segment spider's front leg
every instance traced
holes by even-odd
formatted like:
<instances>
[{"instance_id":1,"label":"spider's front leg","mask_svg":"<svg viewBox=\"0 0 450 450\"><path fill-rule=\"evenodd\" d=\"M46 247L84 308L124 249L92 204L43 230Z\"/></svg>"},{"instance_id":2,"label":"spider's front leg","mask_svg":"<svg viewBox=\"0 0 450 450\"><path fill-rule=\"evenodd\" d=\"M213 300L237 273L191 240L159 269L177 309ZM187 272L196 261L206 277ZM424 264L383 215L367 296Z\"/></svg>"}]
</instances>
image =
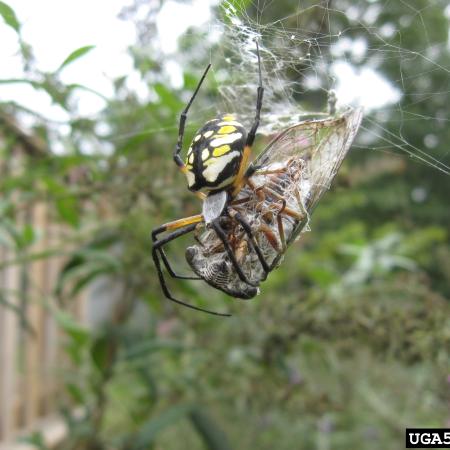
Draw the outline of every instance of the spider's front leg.
<instances>
[{"instance_id":1,"label":"spider's front leg","mask_svg":"<svg viewBox=\"0 0 450 450\"><path fill-rule=\"evenodd\" d=\"M256 40L256 48L258 64L258 74L259 82L257 90L257 95L255 115L253 123L249 133L248 134L244 148L242 161L239 170L233 185L232 197L235 198L246 183L247 179L258 169L249 163L252 148L260 122L260 117L261 113L264 90L262 79L261 62L258 43Z\"/></svg>"},{"instance_id":2,"label":"spider's front leg","mask_svg":"<svg viewBox=\"0 0 450 450\"><path fill-rule=\"evenodd\" d=\"M188 218L182 219L165 224L153 230L151 234L152 238L153 245L157 244L165 239L159 240L156 237L162 233L172 230L175 230L187 226L185 225L195 224L194 229L196 228L198 224L202 221L202 215L197 215ZM164 244L159 247L159 253L162 260L167 270L171 277L178 279L193 280L201 280L201 277L188 276L180 275L175 272L172 267L163 248ZM185 232L177 235L176 237L179 237L192 231L191 227L185 228Z\"/></svg>"},{"instance_id":3,"label":"spider's front leg","mask_svg":"<svg viewBox=\"0 0 450 450\"><path fill-rule=\"evenodd\" d=\"M192 309L219 316L230 316L230 314L217 312L198 307L177 299L172 295L166 283L161 265L161 258L168 271L171 275L176 273L171 268L163 249L164 245L177 238L189 233L194 230L203 219L201 215L197 215L189 218L183 219L166 224L152 231L152 236L153 242L152 255L157 272L161 288L168 299L176 303ZM164 238L157 239L157 236L162 233L170 231ZM178 277L176 278L193 279L197 279L199 278L185 277Z\"/></svg>"},{"instance_id":4,"label":"spider's front leg","mask_svg":"<svg viewBox=\"0 0 450 450\"><path fill-rule=\"evenodd\" d=\"M184 174L188 176L188 170L186 166L181 157L181 154L183 146L183 141L185 130L185 126L188 112L201 87L202 84L212 64L208 64L190 100L180 116L179 123L177 142L173 154L173 159L175 163L178 167L180 171ZM202 200L205 198L205 194L199 192L195 192L195 195Z\"/></svg>"}]
</instances>

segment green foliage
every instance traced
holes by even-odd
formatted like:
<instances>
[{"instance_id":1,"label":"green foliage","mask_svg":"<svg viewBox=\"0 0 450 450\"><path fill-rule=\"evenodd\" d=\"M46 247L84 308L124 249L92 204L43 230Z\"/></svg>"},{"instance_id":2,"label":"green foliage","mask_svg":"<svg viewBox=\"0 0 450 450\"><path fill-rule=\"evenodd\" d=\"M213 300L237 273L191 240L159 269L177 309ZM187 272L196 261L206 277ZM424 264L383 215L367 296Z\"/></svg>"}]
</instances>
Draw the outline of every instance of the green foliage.
<instances>
[{"instance_id":1,"label":"green foliage","mask_svg":"<svg viewBox=\"0 0 450 450\"><path fill-rule=\"evenodd\" d=\"M33 432L30 436L21 439L21 442L32 445L33 446L40 450L50 450L48 446L46 445L43 437L42 434L38 432Z\"/></svg>"},{"instance_id":2,"label":"green foliage","mask_svg":"<svg viewBox=\"0 0 450 450\"><path fill-rule=\"evenodd\" d=\"M177 295L197 305L226 304L236 314L226 321L170 305L163 298L151 259L150 229L170 220L199 212L200 205L186 190L185 182L172 163L172 148L176 141L178 117L186 96L195 88L199 73L183 66L183 87L173 90L164 75L159 55L147 50L145 37L131 51L135 65L152 94L150 101L142 101L127 86L126 77L115 80L116 94L97 120L79 116L71 101L77 89L89 89L79 84L65 85L59 72L94 49L89 45L73 51L53 73L43 73L33 65L31 46L21 42L27 77L19 80L0 80L0 84L25 83L43 92L69 113L70 134L61 137L43 120L35 132L46 142L60 138L67 150L64 155L30 156L20 172L0 178L0 246L14 255L4 266L28 263L56 255L66 259L52 292L58 301L40 300L51 310L65 337L65 353L71 365L60 370L65 390L60 406L70 432L59 449L249 449L401 449L405 426L444 426L448 417L448 367L450 343L450 290L447 179L428 166L399 161L383 153L353 152L343 168L339 185L324 198L312 217L311 230L289 249L283 264L263 283L261 296L249 303L230 299L198 282L170 283ZM430 69L425 60L405 60L400 75L396 58L388 56L372 62L389 80L403 82L402 108L419 117L433 117L439 100L409 101L422 91L417 83L429 84L428 92L443 90L449 74ZM386 39L392 44L422 52L420 20L399 1L384 9L381 1L355 3L356 9L376 4L382 8L373 27L379 29L402 16L401 32ZM35 202L46 202L53 223L65 229L58 245L38 253L32 250L43 232L20 220L20 213ZM98 285L107 284L107 314L87 326L68 312L80 293L89 288L91 307L102 310ZM446 42L448 30L442 10L423 1L416 2L421 18L429 24L428 45ZM427 121L404 121L401 132L416 148L423 148L423 137L430 132ZM18 142L13 132L2 125L1 156L7 162ZM195 102L200 112L218 101L216 84L210 83ZM181 262L188 240L171 244L169 253L178 271L188 270ZM304 30L315 32L322 16L305 5ZM12 9L0 1L0 13L7 24L19 32L20 25ZM350 18L340 13L329 25L331 35L351 26ZM438 137L437 159L447 151L448 126L434 131ZM185 54L195 54L195 40L203 38L191 30L181 44ZM82 153L82 143L109 144L110 152ZM418 186L426 187L430 196L423 204L413 201L411 191ZM255 16L255 2L229 2ZM276 2L276 9L288 17L293 2ZM11 308L10 293L0 288L0 304ZM185 141L191 139L198 116L188 122ZM28 442L44 450L41 435L31 435ZM20 106L1 105L11 115L24 111ZM277 12L267 7L265 21L278 18ZM448 54L438 54L438 64L447 68ZM371 49L380 44L371 36L363 35ZM310 103L319 103L319 92L308 93ZM346 9L348 1L333 2L333 8ZM388 131L397 132L392 121L383 123ZM103 135L94 131L101 126L109 130ZM349 59L356 67L368 63ZM349 33L359 37L362 26Z\"/></svg>"},{"instance_id":3,"label":"green foliage","mask_svg":"<svg viewBox=\"0 0 450 450\"><path fill-rule=\"evenodd\" d=\"M57 70L58 71L60 71L68 65L80 58L95 48L95 46L93 45L87 45L89 46L84 46L77 49L70 53L70 54L61 64Z\"/></svg>"},{"instance_id":4,"label":"green foliage","mask_svg":"<svg viewBox=\"0 0 450 450\"><path fill-rule=\"evenodd\" d=\"M7 25L8 25L12 28L17 32L19 33L20 31L20 24L14 11L9 5L4 2L0 1L0 14Z\"/></svg>"},{"instance_id":5,"label":"green foliage","mask_svg":"<svg viewBox=\"0 0 450 450\"><path fill-rule=\"evenodd\" d=\"M141 450L149 448L154 442L159 432L163 429L174 424L179 420L186 417L186 416L192 408L190 405L177 405L172 407L160 414L155 418L151 419L143 425L134 438L131 447L134 450Z\"/></svg>"},{"instance_id":6,"label":"green foliage","mask_svg":"<svg viewBox=\"0 0 450 450\"><path fill-rule=\"evenodd\" d=\"M223 432L212 419L208 411L207 411L202 408L197 407L190 410L190 420L203 439L207 449L214 450L227 450L231 449L227 436Z\"/></svg>"},{"instance_id":7,"label":"green foliage","mask_svg":"<svg viewBox=\"0 0 450 450\"><path fill-rule=\"evenodd\" d=\"M102 275L108 275L113 276L120 271L120 262L115 255L111 253L105 245L110 244L111 237L109 236L94 241L89 245L74 252L61 271L56 286L56 294L61 297L63 288L70 284L72 285L67 295L70 299L74 297L90 282Z\"/></svg>"}]
</instances>

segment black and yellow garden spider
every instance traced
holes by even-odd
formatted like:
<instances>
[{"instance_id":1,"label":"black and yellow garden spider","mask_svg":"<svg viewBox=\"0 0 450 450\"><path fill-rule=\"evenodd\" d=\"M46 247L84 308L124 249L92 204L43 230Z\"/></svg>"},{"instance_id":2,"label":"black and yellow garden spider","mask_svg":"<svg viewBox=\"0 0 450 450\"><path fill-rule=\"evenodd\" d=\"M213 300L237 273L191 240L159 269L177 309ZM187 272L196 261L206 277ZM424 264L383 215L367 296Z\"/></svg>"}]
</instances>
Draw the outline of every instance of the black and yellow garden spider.
<instances>
[{"instance_id":1,"label":"black and yellow garden spider","mask_svg":"<svg viewBox=\"0 0 450 450\"><path fill-rule=\"evenodd\" d=\"M187 178L189 189L203 200L202 214L170 222L152 231L153 257L162 289L168 299L193 309L217 315L228 315L204 309L174 298L167 286L162 269L162 263L173 278L201 280L235 298L250 299L259 293L258 286L281 262L286 251L308 224L310 215L325 191L329 188L355 137L362 119L362 109L348 107L337 111L335 107L336 97L330 92L328 113L311 113L312 118L301 120L289 127L281 130L252 163L248 162L259 124L264 90L262 83L261 65L258 44L256 44L259 80L255 117L249 134L231 113L222 115L208 122L195 134L184 164L180 156L187 114L211 66L206 68L191 99L180 117L178 139L174 154L174 161ZM179 275L172 269L163 248L166 243L193 231L198 244L186 248L186 260L197 277ZM158 235L165 232L167 236L157 239Z\"/></svg>"},{"instance_id":2,"label":"black and yellow garden spider","mask_svg":"<svg viewBox=\"0 0 450 450\"><path fill-rule=\"evenodd\" d=\"M167 243L194 230L202 223L213 229L221 241L236 273L243 282L255 287L259 284L248 279L238 262L227 238L227 234L222 225L224 218L231 219L229 207L257 168L249 162L251 151L259 124L264 90L262 83L261 64L258 44L256 43L259 83L257 90L256 112L249 134L232 114L223 114L208 122L197 132L187 153L186 162L180 156L182 150L186 119L189 110L210 68L210 63L203 74L192 97L180 117L178 138L173 157L174 161L187 178L189 189L203 200L202 214L192 216L167 223L153 230L152 235L153 245L152 254L162 289L166 297L170 300L193 309L216 315L228 316L230 314L223 314L201 308L176 299L169 290L162 270L161 259L171 277L182 279L202 279L198 277L182 276L175 273L168 260L163 248ZM265 272L269 273L269 268L255 239L251 227L239 212L233 211L232 220L237 221L245 232ZM166 236L158 239L158 234L169 232Z\"/></svg>"}]
</instances>

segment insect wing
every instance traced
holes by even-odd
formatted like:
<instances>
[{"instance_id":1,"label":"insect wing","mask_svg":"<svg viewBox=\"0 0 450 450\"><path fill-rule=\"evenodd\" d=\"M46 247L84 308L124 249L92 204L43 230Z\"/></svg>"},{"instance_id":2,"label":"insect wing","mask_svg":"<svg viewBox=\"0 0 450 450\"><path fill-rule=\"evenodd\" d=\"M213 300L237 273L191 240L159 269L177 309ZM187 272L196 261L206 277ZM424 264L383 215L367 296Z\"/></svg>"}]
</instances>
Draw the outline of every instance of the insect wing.
<instances>
[{"instance_id":1,"label":"insect wing","mask_svg":"<svg viewBox=\"0 0 450 450\"><path fill-rule=\"evenodd\" d=\"M311 207L315 206L323 192L329 188L331 183L348 151L355 137L362 119L362 109L348 109L348 110L334 118L303 121L284 130L273 139L254 161L254 165L262 168L287 161L293 157L299 157L310 164L311 180L315 187L314 197L310 201Z\"/></svg>"},{"instance_id":2,"label":"insect wing","mask_svg":"<svg viewBox=\"0 0 450 450\"><path fill-rule=\"evenodd\" d=\"M262 170L282 164L292 158L300 158L305 162L303 170L301 191L303 195L301 207L310 215L326 190L328 190L344 159L356 135L363 116L361 108L350 108L335 117L322 119L304 121L286 129L273 139L255 160L254 164ZM288 246L308 223L308 218L298 222L287 241Z\"/></svg>"}]
</instances>

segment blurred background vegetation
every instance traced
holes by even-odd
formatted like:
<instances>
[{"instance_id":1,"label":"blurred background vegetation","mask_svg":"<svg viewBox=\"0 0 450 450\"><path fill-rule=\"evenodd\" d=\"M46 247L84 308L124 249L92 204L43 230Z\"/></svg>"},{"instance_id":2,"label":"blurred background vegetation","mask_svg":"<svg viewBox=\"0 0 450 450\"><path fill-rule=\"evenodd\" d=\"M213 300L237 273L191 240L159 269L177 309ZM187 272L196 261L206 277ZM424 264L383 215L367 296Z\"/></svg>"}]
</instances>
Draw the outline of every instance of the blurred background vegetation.
<instances>
[{"instance_id":1,"label":"blurred background vegetation","mask_svg":"<svg viewBox=\"0 0 450 450\"><path fill-rule=\"evenodd\" d=\"M209 56L195 54L196 44L208 31L196 28L180 39L180 54L196 63L183 66L183 82L180 88L171 88L161 52L157 52L155 20L160 4L148 6L146 15L138 14L143 3L138 1L123 11L123 19L135 22L139 38L130 50L135 66L153 94L145 101L129 88L124 77L115 80L115 95L96 119L78 116L74 100L82 85L62 83L60 74L68 64L81 64L90 47L79 48L53 73L40 71L33 55L33 43L20 39L20 21L11 9L0 2L4 25L17 30L26 76L23 80L0 80L2 84L22 82L44 92L69 113L69 133L59 134L58 129L19 104L0 102L1 158L4 166L9 164L19 136L10 121L26 113L34 115L33 148L44 148L21 160L20 171L5 172L0 179L0 245L15 253L15 259L2 262L2 268L58 256L66 261L50 296L32 300L54 314L65 338L65 356L54 370L65 390L57 401L70 430L60 449L358 449L403 449L404 427L450 427L450 319L449 177L437 169L402 156L385 141L370 141L370 148L382 147L382 151L364 150L364 137L372 122L366 122L356 148L347 159L334 186L315 211L310 232L291 248L282 266L262 285L262 294L250 302L236 301L195 282L179 282L172 286L179 295L197 305L232 310L233 318L221 319L177 307L163 298L151 259L150 230L166 221L196 213L201 206L189 193L170 156L177 136L177 119ZM368 6L379 5L379 13L369 27L379 30L391 23L399 30L386 39L389 45L411 52L402 61L385 53L375 62L379 72L403 91L400 102L382 115L372 113L371 120L381 125L390 143L389 131L398 136L401 116L401 138L448 164L450 135L448 108L450 54L448 49L449 19L444 2L420 0L397 2L374 0L353 5L361 15ZM33 251L44 232L21 217L24 207L39 201L50 206L53 221L64 226L64 233L54 247ZM81 291L88 289L93 309L98 295L103 304L90 324L80 323L69 311ZM345 28L352 39L364 35L370 49L380 43L362 27L351 28L351 18L342 13L327 24L329 35ZM265 9L264 21L270 22L297 10L298 2L280 0ZM324 9L311 9L303 26L306 32L321 30ZM218 100L217 86L210 81L197 101L205 109ZM181 266L188 240L172 244L171 257ZM327 7L346 12L354 2L335 0ZM250 18L258 15L257 2L241 2ZM0 301L6 309L15 294L0 288ZM310 90L305 105L318 103L324 92ZM194 113L187 130L186 143L201 121ZM47 448L38 432L28 438L37 448ZM64 141L64 152L51 152L53 140ZM375 63L368 58L352 62L357 68ZM432 134L433 150L425 148L424 139ZM81 414L73 414L74 404L83 406Z\"/></svg>"}]
</instances>

